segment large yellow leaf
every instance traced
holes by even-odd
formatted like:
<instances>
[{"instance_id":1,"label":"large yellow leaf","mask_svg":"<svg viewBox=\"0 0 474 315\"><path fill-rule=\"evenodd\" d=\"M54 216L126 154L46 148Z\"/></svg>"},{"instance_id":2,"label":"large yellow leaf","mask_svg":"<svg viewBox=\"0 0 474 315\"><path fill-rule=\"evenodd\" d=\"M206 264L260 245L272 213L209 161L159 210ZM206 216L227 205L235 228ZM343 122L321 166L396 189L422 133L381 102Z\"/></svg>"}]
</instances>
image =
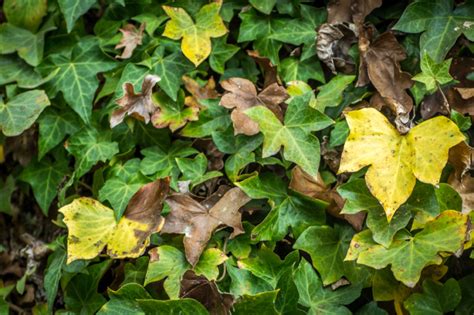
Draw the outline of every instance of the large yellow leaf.
<instances>
[{"instance_id":1,"label":"large yellow leaf","mask_svg":"<svg viewBox=\"0 0 474 315\"><path fill-rule=\"evenodd\" d=\"M356 171L366 166L370 165L366 175L366 182L371 192L379 201L382 205L389 221L401 204L407 200L413 189L417 178L421 181L432 184L438 184L441 173L447 161L449 149L465 139L455 124L448 118L441 116L425 121L410 130L407 135L400 135L397 131L381 113L371 107L346 113L346 119L350 129L350 133L344 147L339 173Z\"/></svg>"},{"instance_id":2,"label":"large yellow leaf","mask_svg":"<svg viewBox=\"0 0 474 315\"><path fill-rule=\"evenodd\" d=\"M99 255L107 245L107 255L113 258L135 258L141 256L149 243L149 235L160 230L164 220L160 215L164 198L168 191L168 182L164 180L157 181L144 185L132 198L123 217L116 223L114 211L91 198L85 197L79 198L59 210L64 216L64 222L69 230L67 242L68 252L67 263L79 259L91 259Z\"/></svg>"},{"instance_id":3,"label":"large yellow leaf","mask_svg":"<svg viewBox=\"0 0 474 315\"><path fill-rule=\"evenodd\" d=\"M223 36L228 32L219 14L221 3L213 2L202 7L196 15L196 24L184 9L175 7L162 6L166 13L171 19L167 22L163 36L176 40L182 39L181 47L185 56L197 66L208 57L211 51L211 38Z\"/></svg>"}]
</instances>

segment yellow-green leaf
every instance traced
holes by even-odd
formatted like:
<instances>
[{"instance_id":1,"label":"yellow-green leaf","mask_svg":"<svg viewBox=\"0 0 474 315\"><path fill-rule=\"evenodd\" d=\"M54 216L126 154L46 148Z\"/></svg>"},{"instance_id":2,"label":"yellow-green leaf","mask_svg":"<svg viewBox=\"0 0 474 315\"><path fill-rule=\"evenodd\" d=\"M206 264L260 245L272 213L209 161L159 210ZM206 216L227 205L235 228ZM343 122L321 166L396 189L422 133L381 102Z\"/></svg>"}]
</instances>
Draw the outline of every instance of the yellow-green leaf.
<instances>
[{"instance_id":1,"label":"yellow-green leaf","mask_svg":"<svg viewBox=\"0 0 474 315\"><path fill-rule=\"evenodd\" d=\"M423 182L431 184L438 184L443 169L447 161L449 149L465 139L454 122L442 115L423 122L409 131L408 135L400 135L383 114L372 108L359 109L346 114L346 119L350 129L350 133L344 147L339 173L356 171L366 166L370 166L365 177L367 185L372 194L377 198L382 205L389 221L401 204L407 200L413 189L417 179Z\"/></svg>"},{"instance_id":2,"label":"yellow-green leaf","mask_svg":"<svg viewBox=\"0 0 474 315\"><path fill-rule=\"evenodd\" d=\"M208 57L211 52L211 39L225 35L227 30L219 14L221 4L214 2L202 7L196 15L195 22L193 20L184 9L175 7L162 6L166 13L171 19L167 22L163 36L176 40L182 39L181 47L184 55L197 66Z\"/></svg>"},{"instance_id":3,"label":"yellow-green leaf","mask_svg":"<svg viewBox=\"0 0 474 315\"><path fill-rule=\"evenodd\" d=\"M163 200L168 190L168 180L158 180L142 187L132 198L123 217L117 223L115 220L114 211L94 199L86 197L79 198L59 210L64 216L64 222L68 228L68 235L67 244L68 252L67 263L80 259L93 259L107 246L107 254L113 258L135 258L141 256L149 243L149 236L161 228L163 220L160 216Z\"/></svg>"}]
</instances>

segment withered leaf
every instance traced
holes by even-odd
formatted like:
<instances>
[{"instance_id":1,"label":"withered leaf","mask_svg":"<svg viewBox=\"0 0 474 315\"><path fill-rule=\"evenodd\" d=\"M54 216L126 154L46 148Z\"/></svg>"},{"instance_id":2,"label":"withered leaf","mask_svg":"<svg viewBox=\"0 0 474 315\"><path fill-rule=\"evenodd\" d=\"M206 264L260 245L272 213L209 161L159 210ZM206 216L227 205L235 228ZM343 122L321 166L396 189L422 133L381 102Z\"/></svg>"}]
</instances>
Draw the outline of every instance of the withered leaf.
<instances>
[{"instance_id":1,"label":"withered leaf","mask_svg":"<svg viewBox=\"0 0 474 315\"><path fill-rule=\"evenodd\" d=\"M213 99L218 98L219 94L216 90L216 84L214 78L210 76L210 78L205 85L201 87L197 81L186 75L182 77L182 80L186 89L191 95L185 98L185 104L192 107L201 105L199 101L203 99Z\"/></svg>"},{"instance_id":2,"label":"withered leaf","mask_svg":"<svg viewBox=\"0 0 474 315\"><path fill-rule=\"evenodd\" d=\"M327 208L328 213L337 218L345 220L353 226L355 230L359 231L362 229L365 217L365 212L360 212L356 214L340 214L341 211L344 205L344 200L336 190L326 185L323 180L320 174L313 176L307 173L298 166L296 166L292 171L291 182L290 180L289 188L310 197L326 201L330 204Z\"/></svg>"},{"instance_id":3,"label":"withered leaf","mask_svg":"<svg viewBox=\"0 0 474 315\"><path fill-rule=\"evenodd\" d=\"M110 119L110 126L112 128L121 123L124 119L126 115L131 115L148 123L152 115L156 110L157 108L152 99L152 90L156 83L160 81L160 77L153 75L146 75L142 84L142 91L139 93L135 93L133 84L128 82L124 83L122 87L124 95L115 102L121 107L114 111Z\"/></svg>"},{"instance_id":4,"label":"withered leaf","mask_svg":"<svg viewBox=\"0 0 474 315\"><path fill-rule=\"evenodd\" d=\"M145 27L145 23L142 23L138 29L132 24L128 24L118 30L122 33L122 37L119 43L115 47L115 49L119 49L124 48L121 55L117 55L116 58L124 59L128 59L132 56L133 52L137 46L142 44L143 34Z\"/></svg>"},{"instance_id":5,"label":"withered leaf","mask_svg":"<svg viewBox=\"0 0 474 315\"><path fill-rule=\"evenodd\" d=\"M449 162L454 168L454 172L449 176L448 182L460 195L463 201L463 212L468 213L474 209L474 177L471 176L470 171L474 169L474 148L470 147L467 143L461 142L449 151Z\"/></svg>"},{"instance_id":6,"label":"withered leaf","mask_svg":"<svg viewBox=\"0 0 474 315\"><path fill-rule=\"evenodd\" d=\"M203 276L197 276L192 270L188 270L184 275L181 281L180 298L191 298L196 300L203 304L210 313L214 315L225 315L230 314L230 310L233 303L233 296L230 294L220 292L215 282L214 281L210 281Z\"/></svg>"},{"instance_id":7,"label":"withered leaf","mask_svg":"<svg viewBox=\"0 0 474 315\"><path fill-rule=\"evenodd\" d=\"M318 30L317 51L319 59L325 63L334 74L339 70L345 73L353 73L355 69L355 65L348 52L352 44L356 43L359 36L362 30L365 18L369 13L382 4L382 0L331 0L327 5L328 16L327 23L321 25Z\"/></svg>"},{"instance_id":8,"label":"withered leaf","mask_svg":"<svg viewBox=\"0 0 474 315\"><path fill-rule=\"evenodd\" d=\"M377 90L391 109L396 114L395 123L399 132L404 133L408 132L410 123L410 113L413 108L413 101L406 90L411 87L413 83L410 74L401 70L400 62L406 58L406 54L403 48L392 33L386 32L375 39L367 46L365 51L361 51L361 58L365 61L360 63L358 87L369 83L363 78L367 77ZM360 74L362 73L366 74L366 76Z\"/></svg>"},{"instance_id":9,"label":"withered leaf","mask_svg":"<svg viewBox=\"0 0 474 315\"><path fill-rule=\"evenodd\" d=\"M205 248L213 233L219 226L228 226L233 228L233 232L231 238L244 232L241 221L241 214L238 210L251 199L237 187L236 187L229 190L223 195L218 191L218 196L212 195L208 198L213 202L205 201L199 203L188 195L184 194L172 194L166 200L171 209L171 211L165 219L165 223L160 233L169 233L184 234L184 243L186 258L193 266L197 263L201 254ZM219 201L213 201L218 197Z\"/></svg>"},{"instance_id":10,"label":"withered leaf","mask_svg":"<svg viewBox=\"0 0 474 315\"><path fill-rule=\"evenodd\" d=\"M233 110L231 116L236 134L254 135L259 132L258 124L249 118L244 112L245 110L255 106L262 105L268 107L281 121L283 117L282 108L278 105L288 98L287 90L276 83L273 83L257 94L257 90L254 84L247 79L234 77L221 82L221 86L228 92L221 97L220 105Z\"/></svg>"},{"instance_id":11,"label":"withered leaf","mask_svg":"<svg viewBox=\"0 0 474 315\"><path fill-rule=\"evenodd\" d=\"M455 58L451 64L450 73L459 83L450 88L446 94L450 106L460 113L474 116L474 81L467 78L469 74L474 72L474 58Z\"/></svg>"}]
</instances>

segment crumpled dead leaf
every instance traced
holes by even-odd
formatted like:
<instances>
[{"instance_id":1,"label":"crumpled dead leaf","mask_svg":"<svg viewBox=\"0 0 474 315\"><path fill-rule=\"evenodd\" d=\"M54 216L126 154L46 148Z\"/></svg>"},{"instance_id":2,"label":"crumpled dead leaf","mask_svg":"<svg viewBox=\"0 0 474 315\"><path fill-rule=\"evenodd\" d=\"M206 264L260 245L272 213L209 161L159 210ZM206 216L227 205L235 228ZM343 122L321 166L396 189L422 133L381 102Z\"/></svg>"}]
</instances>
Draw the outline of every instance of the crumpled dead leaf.
<instances>
[{"instance_id":1,"label":"crumpled dead leaf","mask_svg":"<svg viewBox=\"0 0 474 315\"><path fill-rule=\"evenodd\" d=\"M259 131L258 124L249 118L243 111L254 106L261 105L268 107L281 121L283 118L282 110L279 104L286 100L289 96L285 88L275 83L270 84L270 85L257 94L257 90L254 84L247 79L234 77L221 82L221 86L228 92L221 97L220 105L229 109L234 109L231 114L231 119L233 123L235 134L256 135Z\"/></svg>"},{"instance_id":2,"label":"crumpled dead leaf","mask_svg":"<svg viewBox=\"0 0 474 315\"><path fill-rule=\"evenodd\" d=\"M282 83L278 75L277 67L271 62L269 58L261 56L260 55L258 51L254 50L247 50L247 54L260 66L263 72L264 76L264 82L263 87L265 88L269 86L274 83L279 83L277 84L282 85Z\"/></svg>"},{"instance_id":3,"label":"crumpled dead leaf","mask_svg":"<svg viewBox=\"0 0 474 315\"><path fill-rule=\"evenodd\" d=\"M211 196L206 200L200 203L195 200L188 195L184 194L174 194L169 196L166 201L172 210L165 219L165 223L160 233L168 234L171 233L184 234L184 245L186 257L189 263L194 266L198 261L201 254L205 248L213 233L219 226L228 226L233 228L232 238L244 232L241 221L241 214L238 210L251 199L238 188L236 187L229 190L224 194L219 193Z\"/></svg>"},{"instance_id":4,"label":"crumpled dead leaf","mask_svg":"<svg viewBox=\"0 0 474 315\"><path fill-rule=\"evenodd\" d=\"M192 107L197 107L201 106L199 101L203 99L214 99L219 97L219 93L216 90L216 84L214 79L212 75L205 85L201 87L195 80L190 77L185 75L186 76L181 77L185 87L185 89L192 95L185 98L185 105Z\"/></svg>"},{"instance_id":5,"label":"crumpled dead leaf","mask_svg":"<svg viewBox=\"0 0 474 315\"><path fill-rule=\"evenodd\" d=\"M426 95L420 105L420 113L423 119L426 120L431 118L439 114L445 115L449 115L448 108L451 108L449 103L451 103L447 99L442 93L447 93L448 89L443 87L442 91L438 89L434 94Z\"/></svg>"},{"instance_id":6,"label":"crumpled dead leaf","mask_svg":"<svg viewBox=\"0 0 474 315\"><path fill-rule=\"evenodd\" d=\"M361 58L365 61L360 63L358 86L368 84L367 77L383 98L385 102L396 115L395 124L400 133L404 134L408 132L411 126L411 121L410 114L413 108L413 101L406 90L411 87L413 83L410 74L401 70L400 62L406 58L406 54L403 48L392 33L386 32L375 39L368 44L365 50L361 50Z\"/></svg>"},{"instance_id":7,"label":"crumpled dead leaf","mask_svg":"<svg viewBox=\"0 0 474 315\"><path fill-rule=\"evenodd\" d=\"M318 30L317 43L316 47L318 56L321 61L326 64L333 73L340 71L344 73L353 73L355 70L355 64L349 55L349 49L352 44L356 43L360 33L366 16L372 11L382 4L382 0L331 0L328 4L327 8L328 12L328 18L327 23L322 24Z\"/></svg>"},{"instance_id":8,"label":"crumpled dead leaf","mask_svg":"<svg viewBox=\"0 0 474 315\"><path fill-rule=\"evenodd\" d=\"M210 313L214 315L224 315L231 314L230 310L234 301L233 300L233 296L230 294L220 292L215 282L207 280L204 276L198 276L191 270L187 270L181 281L180 298L191 298L196 300L203 304Z\"/></svg>"},{"instance_id":9,"label":"crumpled dead leaf","mask_svg":"<svg viewBox=\"0 0 474 315\"><path fill-rule=\"evenodd\" d=\"M454 167L454 171L448 179L448 183L459 193L463 201L463 212L468 213L474 209L474 177L471 176L470 171L474 169L474 148L470 147L467 143L462 142L450 149L448 162Z\"/></svg>"},{"instance_id":10,"label":"crumpled dead leaf","mask_svg":"<svg viewBox=\"0 0 474 315\"><path fill-rule=\"evenodd\" d=\"M143 34L145 27L145 23L142 23L138 30L134 24L128 24L118 30L122 33L122 37L119 43L115 47L115 49L119 49L124 48L121 54L116 56L116 58L124 59L128 59L132 56L133 52L137 46L142 44Z\"/></svg>"},{"instance_id":11,"label":"crumpled dead leaf","mask_svg":"<svg viewBox=\"0 0 474 315\"><path fill-rule=\"evenodd\" d=\"M160 81L160 77L155 75L146 75L142 84L142 91L139 93L135 93L133 84L128 82L124 83L122 87L124 95L115 102L121 107L113 112L109 122L112 129L123 121L126 115L131 115L137 119L144 120L146 124L150 121L151 117L157 108L152 99L152 95L153 87Z\"/></svg>"},{"instance_id":12,"label":"crumpled dead leaf","mask_svg":"<svg viewBox=\"0 0 474 315\"><path fill-rule=\"evenodd\" d=\"M365 212L360 212L356 214L340 214L345 202L344 200L335 189L327 186L324 182L320 174L316 176L312 176L307 173L298 166L293 168L289 188L312 198L320 199L329 203L327 210L329 214L337 218L345 220L351 224L357 232L358 231L362 230L366 214Z\"/></svg>"}]
</instances>

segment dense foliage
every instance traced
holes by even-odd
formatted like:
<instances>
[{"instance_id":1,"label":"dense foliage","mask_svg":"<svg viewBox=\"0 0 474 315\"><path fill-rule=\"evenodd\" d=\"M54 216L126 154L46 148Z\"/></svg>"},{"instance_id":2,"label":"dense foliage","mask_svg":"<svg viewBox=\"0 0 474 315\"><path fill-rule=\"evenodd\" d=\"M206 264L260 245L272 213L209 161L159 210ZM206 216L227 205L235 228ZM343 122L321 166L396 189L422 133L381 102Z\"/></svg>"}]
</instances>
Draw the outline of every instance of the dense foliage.
<instances>
[{"instance_id":1,"label":"dense foliage","mask_svg":"<svg viewBox=\"0 0 474 315\"><path fill-rule=\"evenodd\" d=\"M0 17L0 313L61 314L417 314L474 314L474 254L472 249L474 194L471 121L474 110L474 1L434 0L396 1L371 0L217 0L3 0Z\"/></svg>"}]
</instances>

